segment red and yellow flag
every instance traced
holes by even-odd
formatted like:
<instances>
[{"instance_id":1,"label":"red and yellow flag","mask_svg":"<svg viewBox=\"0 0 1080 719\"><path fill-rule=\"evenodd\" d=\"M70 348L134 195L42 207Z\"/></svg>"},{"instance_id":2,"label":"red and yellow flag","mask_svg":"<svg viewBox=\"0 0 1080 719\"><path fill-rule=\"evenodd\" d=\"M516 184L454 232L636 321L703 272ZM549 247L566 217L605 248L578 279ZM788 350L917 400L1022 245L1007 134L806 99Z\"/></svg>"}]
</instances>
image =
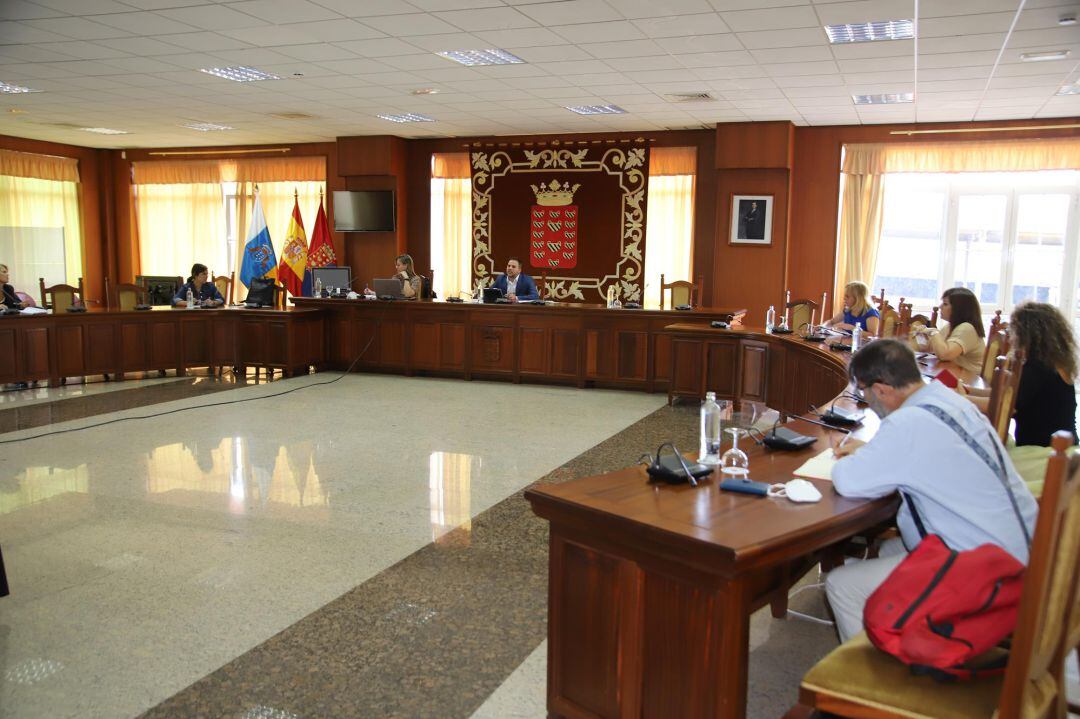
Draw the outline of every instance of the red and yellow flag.
<instances>
[{"instance_id":1,"label":"red and yellow flag","mask_svg":"<svg viewBox=\"0 0 1080 719\"><path fill-rule=\"evenodd\" d=\"M294 198L294 206L278 271L278 278L293 296L301 296L303 289L303 283L308 262L308 251L306 235L298 203L298 198Z\"/></svg>"}]
</instances>

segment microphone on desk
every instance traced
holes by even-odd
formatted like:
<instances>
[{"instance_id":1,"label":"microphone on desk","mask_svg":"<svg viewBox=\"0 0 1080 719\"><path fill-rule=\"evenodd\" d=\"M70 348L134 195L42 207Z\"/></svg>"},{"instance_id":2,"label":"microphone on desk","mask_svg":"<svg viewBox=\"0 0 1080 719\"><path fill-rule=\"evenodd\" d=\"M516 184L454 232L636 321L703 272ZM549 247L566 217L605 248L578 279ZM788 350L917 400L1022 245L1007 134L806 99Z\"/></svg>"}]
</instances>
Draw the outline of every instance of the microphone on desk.
<instances>
[{"instance_id":1,"label":"microphone on desk","mask_svg":"<svg viewBox=\"0 0 1080 719\"><path fill-rule=\"evenodd\" d=\"M852 433L852 430L839 427L829 424L826 422L799 415L795 415L795 418L800 420L832 430L848 434Z\"/></svg>"}]
</instances>

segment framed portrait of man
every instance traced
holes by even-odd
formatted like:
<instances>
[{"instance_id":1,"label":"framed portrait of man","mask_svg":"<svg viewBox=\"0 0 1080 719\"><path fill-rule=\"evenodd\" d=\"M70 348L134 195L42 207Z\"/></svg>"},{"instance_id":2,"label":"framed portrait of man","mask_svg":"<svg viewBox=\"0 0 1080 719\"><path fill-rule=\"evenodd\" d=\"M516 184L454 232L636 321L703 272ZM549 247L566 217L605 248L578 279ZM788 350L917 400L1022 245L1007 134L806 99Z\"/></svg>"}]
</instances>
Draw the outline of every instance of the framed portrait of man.
<instances>
[{"instance_id":1,"label":"framed portrait of man","mask_svg":"<svg viewBox=\"0 0 1080 719\"><path fill-rule=\"evenodd\" d=\"M771 245L773 196L765 195L732 195L731 226L729 244Z\"/></svg>"}]
</instances>

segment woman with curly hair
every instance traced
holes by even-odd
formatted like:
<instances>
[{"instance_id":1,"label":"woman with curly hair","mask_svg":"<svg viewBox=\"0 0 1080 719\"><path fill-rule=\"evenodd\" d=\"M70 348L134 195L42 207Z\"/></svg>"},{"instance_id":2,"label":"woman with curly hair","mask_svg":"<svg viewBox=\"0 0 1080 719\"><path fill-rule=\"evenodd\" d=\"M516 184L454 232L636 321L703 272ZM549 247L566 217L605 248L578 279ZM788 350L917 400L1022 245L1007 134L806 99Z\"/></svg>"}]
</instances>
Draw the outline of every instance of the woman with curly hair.
<instances>
[{"instance_id":1,"label":"woman with curly hair","mask_svg":"<svg viewBox=\"0 0 1080 719\"><path fill-rule=\"evenodd\" d=\"M1015 438L1017 446L1030 445L1049 446L1051 435L1060 429L1072 432L1074 444L1077 440L1075 416L1077 407L1074 383L1077 377L1077 349L1076 340L1070 324L1057 308L1047 303L1025 302L1015 308L1010 318L1009 331L1011 347L1023 351L1025 360L1017 393L1015 412Z\"/></svg>"}]
</instances>

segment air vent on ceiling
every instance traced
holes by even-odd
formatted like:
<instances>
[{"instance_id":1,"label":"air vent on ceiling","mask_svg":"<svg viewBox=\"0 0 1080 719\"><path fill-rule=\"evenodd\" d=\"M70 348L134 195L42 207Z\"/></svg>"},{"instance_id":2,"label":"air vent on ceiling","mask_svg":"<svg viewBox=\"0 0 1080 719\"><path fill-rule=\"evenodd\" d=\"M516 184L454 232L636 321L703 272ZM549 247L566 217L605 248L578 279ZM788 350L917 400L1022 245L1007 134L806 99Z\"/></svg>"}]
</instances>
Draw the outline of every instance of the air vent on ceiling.
<instances>
[{"instance_id":1,"label":"air vent on ceiling","mask_svg":"<svg viewBox=\"0 0 1080 719\"><path fill-rule=\"evenodd\" d=\"M673 102L681 103L704 102L711 102L717 99L707 92L681 92L679 93L668 93L666 96Z\"/></svg>"},{"instance_id":2,"label":"air vent on ceiling","mask_svg":"<svg viewBox=\"0 0 1080 719\"><path fill-rule=\"evenodd\" d=\"M307 113L297 112L283 112L279 113L272 113L271 116L278 119L287 120L302 120L313 119L316 117Z\"/></svg>"}]
</instances>

